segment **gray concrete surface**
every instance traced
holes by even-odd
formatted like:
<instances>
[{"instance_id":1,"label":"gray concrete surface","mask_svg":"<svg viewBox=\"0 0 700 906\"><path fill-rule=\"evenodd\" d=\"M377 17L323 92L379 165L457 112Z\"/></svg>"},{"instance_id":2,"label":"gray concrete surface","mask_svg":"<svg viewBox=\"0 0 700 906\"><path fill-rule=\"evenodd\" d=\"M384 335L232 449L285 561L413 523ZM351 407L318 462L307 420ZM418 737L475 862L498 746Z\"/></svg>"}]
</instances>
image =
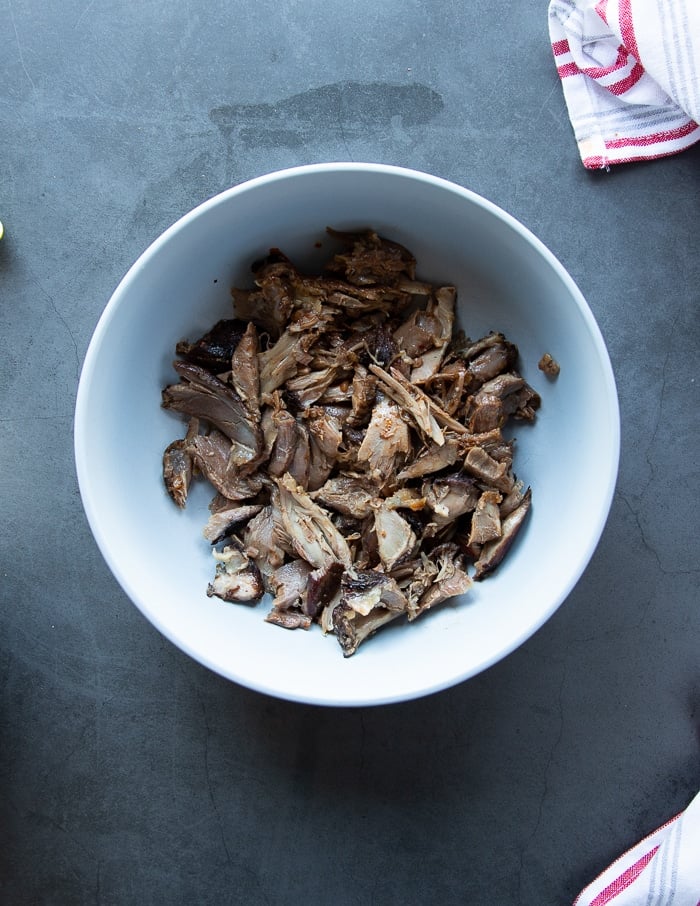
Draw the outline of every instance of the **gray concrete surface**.
<instances>
[{"instance_id":1,"label":"gray concrete surface","mask_svg":"<svg viewBox=\"0 0 700 906\"><path fill-rule=\"evenodd\" d=\"M546 2L381 2L134 0L8 0L0 16L0 214L7 230L0 248L0 389L2 393L0 715L0 899L7 904L455 904L545 906L566 903L622 850L686 805L699 786L700 671L698 665L698 408L700 146L667 160L590 174L580 164L548 44ZM80 366L98 316L127 267L162 230L196 203L233 184L282 166L336 159L382 161L423 169L465 185L508 209L546 242L578 281L604 331L619 384L624 442L618 490L602 542L581 582L552 620L508 659L460 687L417 702L371 710L326 711L272 700L229 684L172 647L138 613L112 579L93 542L81 509L72 456L72 414Z\"/></svg>"}]
</instances>

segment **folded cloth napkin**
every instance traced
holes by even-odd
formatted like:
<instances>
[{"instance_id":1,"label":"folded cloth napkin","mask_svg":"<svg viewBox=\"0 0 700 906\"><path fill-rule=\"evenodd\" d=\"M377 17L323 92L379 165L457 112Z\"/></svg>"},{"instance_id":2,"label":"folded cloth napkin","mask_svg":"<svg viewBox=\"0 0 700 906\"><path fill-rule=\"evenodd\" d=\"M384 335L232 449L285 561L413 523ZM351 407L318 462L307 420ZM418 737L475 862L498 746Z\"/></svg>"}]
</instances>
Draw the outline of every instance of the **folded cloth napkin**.
<instances>
[{"instance_id":1,"label":"folded cloth napkin","mask_svg":"<svg viewBox=\"0 0 700 906\"><path fill-rule=\"evenodd\" d=\"M574 906L670 906L700 906L700 794L698 794L683 812L665 824L619 858L582 892L574 902Z\"/></svg>"},{"instance_id":2,"label":"folded cloth napkin","mask_svg":"<svg viewBox=\"0 0 700 906\"><path fill-rule=\"evenodd\" d=\"M700 0L549 0L549 25L551 43L569 114L584 166L589 169L606 168L611 164L661 157L678 152L700 140Z\"/></svg>"}]
</instances>

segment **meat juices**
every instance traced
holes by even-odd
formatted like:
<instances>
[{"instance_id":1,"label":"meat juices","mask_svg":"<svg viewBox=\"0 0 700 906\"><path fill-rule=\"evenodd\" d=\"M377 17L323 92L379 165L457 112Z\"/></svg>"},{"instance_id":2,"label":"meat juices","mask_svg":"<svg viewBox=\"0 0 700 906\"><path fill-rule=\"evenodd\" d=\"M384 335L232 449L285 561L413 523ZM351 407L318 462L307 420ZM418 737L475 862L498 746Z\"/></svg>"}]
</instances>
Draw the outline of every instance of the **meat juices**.
<instances>
[{"instance_id":1,"label":"meat juices","mask_svg":"<svg viewBox=\"0 0 700 906\"><path fill-rule=\"evenodd\" d=\"M163 389L162 405L189 418L184 437L169 444L162 459L166 491L180 508L185 506L191 482L202 476L216 491L203 535L213 546L216 569L206 594L228 601L254 604L268 591L273 600L266 621L288 629L307 629L315 623L336 637L346 658L379 628L402 617L408 623L449 598L462 595L501 564L530 508L532 495L512 470L515 444L502 433L511 419L533 421L541 399L517 371L518 349L496 331L474 341L454 332L456 288L418 281L414 256L405 248L372 232L345 233L327 230L343 247L317 276L301 273L278 248L253 265L253 289L232 289L235 317L222 320L195 342L178 342L174 367L180 381Z\"/></svg>"}]
</instances>

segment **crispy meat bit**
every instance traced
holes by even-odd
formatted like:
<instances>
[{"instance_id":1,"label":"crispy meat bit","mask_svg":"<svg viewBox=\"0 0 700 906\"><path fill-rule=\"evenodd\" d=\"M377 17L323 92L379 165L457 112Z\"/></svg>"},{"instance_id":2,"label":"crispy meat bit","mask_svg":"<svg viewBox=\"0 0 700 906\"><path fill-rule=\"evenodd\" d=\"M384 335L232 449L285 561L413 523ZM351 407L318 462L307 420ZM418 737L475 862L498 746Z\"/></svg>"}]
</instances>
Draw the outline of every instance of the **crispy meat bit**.
<instances>
[{"instance_id":1,"label":"crispy meat bit","mask_svg":"<svg viewBox=\"0 0 700 906\"><path fill-rule=\"evenodd\" d=\"M469 400L468 412L469 422L469 430L473 433L485 432L502 427L509 416L517 412L524 417L534 416L534 411L539 405L539 398L519 374L505 372L487 380ZM525 414L528 404L532 408Z\"/></svg>"},{"instance_id":2,"label":"crispy meat bit","mask_svg":"<svg viewBox=\"0 0 700 906\"><path fill-rule=\"evenodd\" d=\"M366 367L371 364L377 364L384 368L399 360L400 351L388 325L383 322L376 325L372 325L369 329L358 331L358 325L356 321L356 331L348 341L349 348L355 351L362 366Z\"/></svg>"},{"instance_id":3,"label":"crispy meat bit","mask_svg":"<svg viewBox=\"0 0 700 906\"><path fill-rule=\"evenodd\" d=\"M518 353L516 347L510 343L499 333L491 333L482 341L474 346L465 356L468 363L467 368L470 376L477 384L482 384L513 368L516 364Z\"/></svg>"},{"instance_id":4,"label":"crispy meat bit","mask_svg":"<svg viewBox=\"0 0 700 906\"><path fill-rule=\"evenodd\" d=\"M375 401L377 380L373 375L369 374L364 366L359 365L355 373L351 384L352 392L351 399L352 409L347 419L348 424L355 427L365 424L369 418Z\"/></svg>"},{"instance_id":5,"label":"crispy meat bit","mask_svg":"<svg viewBox=\"0 0 700 906\"><path fill-rule=\"evenodd\" d=\"M251 321L234 351L231 362L231 381L235 390L253 419L260 421L260 384L259 361L259 349L258 336L255 326Z\"/></svg>"},{"instance_id":6,"label":"crispy meat bit","mask_svg":"<svg viewBox=\"0 0 700 906\"><path fill-rule=\"evenodd\" d=\"M500 538L502 530L499 506L502 496L498 491L488 490L482 493L477 503L472 516L468 545L472 547L483 544L494 539Z\"/></svg>"},{"instance_id":7,"label":"crispy meat bit","mask_svg":"<svg viewBox=\"0 0 700 906\"><path fill-rule=\"evenodd\" d=\"M207 435L197 435L192 439L191 446L193 459L198 469L221 495L230 500L243 500L251 498L260 492L263 486L263 479L259 474L243 475L234 455L234 447L230 440L218 430L214 429Z\"/></svg>"},{"instance_id":8,"label":"crispy meat bit","mask_svg":"<svg viewBox=\"0 0 700 906\"><path fill-rule=\"evenodd\" d=\"M192 442L199 430L199 420L193 417L189 422L185 437L172 442L165 450L163 456L163 476L166 489L173 500L181 508L185 507L188 493L194 470L194 462Z\"/></svg>"},{"instance_id":9,"label":"crispy meat bit","mask_svg":"<svg viewBox=\"0 0 700 906\"><path fill-rule=\"evenodd\" d=\"M291 462L288 469L288 473L300 488L308 491L311 466L311 456L309 434L306 426L297 419L296 426L296 439Z\"/></svg>"},{"instance_id":10,"label":"crispy meat bit","mask_svg":"<svg viewBox=\"0 0 700 906\"><path fill-rule=\"evenodd\" d=\"M203 535L210 543L215 544L227 537L236 528L248 521L262 510L262 505L247 505L235 506L217 511L210 516L203 530Z\"/></svg>"},{"instance_id":11,"label":"crispy meat bit","mask_svg":"<svg viewBox=\"0 0 700 906\"><path fill-rule=\"evenodd\" d=\"M286 611L293 607L300 606L307 588L308 582L312 569L306 561L301 559L296 559L281 566L270 575L268 583L274 595L273 608L278 611Z\"/></svg>"},{"instance_id":12,"label":"crispy meat bit","mask_svg":"<svg viewBox=\"0 0 700 906\"><path fill-rule=\"evenodd\" d=\"M381 607L374 608L365 616L359 614L350 606L342 602L335 606L332 615L333 628L343 653L344 657L349 657L355 653L361 644L383 626L401 616L401 612Z\"/></svg>"},{"instance_id":13,"label":"crispy meat bit","mask_svg":"<svg viewBox=\"0 0 700 906\"><path fill-rule=\"evenodd\" d=\"M476 509L480 495L479 490L475 481L468 476L461 473L424 482L422 491L428 507L432 510L434 522L439 526L446 525L453 522L459 517Z\"/></svg>"},{"instance_id":14,"label":"crispy meat bit","mask_svg":"<svg viewBox=\"0 0 700 906\"><path fill-rule=\"evenodd\" d=\"M243 533L243 541L246 552L259 566L262 572L267 575L283 565L287 556L295 556L291 541L282 522L281 513L273 497L272 503L264 508L248 522Z\"/></svg>"},{"instance_id":15,"label":"crispy meat bit","mask_svg":"<svg viewBox=\"0 0 700 906\"><path fill-rule=\"evenodd\" d=\"M339 371L338 367L329 367L319 371L314 371L291 378L286 383L286 388L298 408L306 408L312 405L323 396L326 391L335 381Z\"/></svg>"},{"instance_id":16,"label":"crispy meat bit","mask_svg":"<svg viewBox=\"0 0 700 906\"><path fill-rule=\"evenodd\" d=\"M360 519L367 517L372 511L372 504L375 499L376 490L372 486L358 478L340 475L334 478L328 479L323 486L311 494L312 498L319 501L337 512Z\"/></svg>"},{"instance_id":17,"label":"crispy meat bit","mask_svg":"<svg viewBox=\"0 0 700 906\"><path fill-rule=\"evenodd\" d=\"M327 512L315 503L302 488L297 485L291 475L287 474L278 480L280 508L282 522L295 552L315 568L325 567L336 560L349 570L352 565L352 557L346 540L335 527Z\"/></svg>"},{"instance_id":18,"label":"crispy meat bit","mask_svg":"<svg viewBox=\"0 0 700 906\"><path fill-rule=\"evenodd\" d=\"M252 322L275 337L280 334L294 311L294 295L292 283L295 271L288 259L278 250L271 250L269 257L252 265L257 289L253 291L233 289L232 294L236 311L239 317Z\"/></svg>"},{"instance_id":19,"label":"crispy meat bit","mask_svg":"<svg viewBox=\"0 0 700 906\"><path fill-rule=\"evenodd\" d=\"M272 346L258 354L260 381L260 391L262 395L267 395L283 385L290 379L296 375L300 366L308 365L311 359L305 348L308 343L301 344L299 338L290 332L284 332Z\"/></svg>"},{"instance_id":20,"label":"crispy meat bit","mask_svg":"<svg viewBox=\"0 0 700 906\"><path fill-rule=\"evenodd\" d=\"M401 245L381 237L371 230L360 233L342 232L328 228L328 232L333 238L338 239L350 246L350 250L335 256L327 266L327 270L332 273L341 273L348 282L359 286L380 284L393 286L402 275L413 281L415 274L416 261L412 254Z\"/></svg>"},{"instance_id":21,"label":"crispy meat bit","mask_svg":"<svg viewBox=\"0 0 700 906\"><path fill-rule=\"evenodd\" d=\"M303 613L296 611L278 611L274 609L264 617L266 622L291 630L301 628L307 631L311 626L313 621L311 617Z\"/></svg>"},{"instance_id":22,"label":"crispy meat bit","mask_svg":"<svg viewBox=\"0 0 700 906\"><path fill-rule=\"evenodd\" d=\"M425 309L416 309L394 332L394 340L402 351L411 359L416 359L436 347L445 351L452 335L456 289L450 286L437 288L434 297L430 298ZM417 378L411 375L413 380L430 378L431 373L421 374L419 369ZM434 372L438 369L442 356L435 362Z\"/></svg>"},{"instance_id":23,"label":"crispy meat bit","mask_svg":"<svg viewBox=\"0 0 700 906\"><path fill-rule=\"evenodd\" d=\"M215 374L230 370L233 353L246 331L248 326L245 321L237 319L225 319L217 322L213 328L193 343L183 341L177 344L176 349L177 354L190 363L197 365Z\"/></svg>"},{"instance_id":24,"label":"crispy meat bit","mask_svg":"<svg viewBox=\"0 0 700 906\"><path fill-rule=\"evenodd\" d=\"M499 538L491 541L484 546L476 563L475 579L480 580L490 573L500 564L520 529L530 508L531 500L531 493L529 488L520 504L520 505L502 520L502 533Z\"/></svg>"},{"instance_id":25,"label":"crispy meat bit","mask_svg":"<svg viewBox=\"0 0 700 906\"><path fill-rule=\"evenodd\" d=\"M334 599L340 587L342 577L344 573L344 566L338 562L332 562L327 565L312 571L309 575L306 589L302 597L302 612L315 619L325 606Z\"/></svg>"},{"instance_id":26,"label":"crispy meat bit","mask_svg":"<svg viewBox=\"0 0 700 906\"><path fill-rule=\"evenodd\" d=\"M379 556L387 571L391 570L398 562L409 557L413 552L416 546L417 540L409 522L396 511L384 503L375 510L374 516Z\"/></svg>"},{"instance_id":27,"label":"crispy meat bit","mask_svg":"<svg viewBox=\"0 0 700 906\"><path fill-rule=\"evenodd\" d=\"M404 467L397 477L401 480L408 480L423 477L440 471L452 465L458 460L460 453L458 443L453 439L449 439L442 445L432 443L415 459Z\"/></svg>"},{"instance_id":28,"label":"crispy meat bit","mask_svg":"<svg viewBox=\"0 0 700 906\"><path fill-rule=\"evenodd\" d=\"M190 483L192 478L192 456L185 441L180 439L171 443L163 453L163 475L166 488L169 494L178 506L184 509Z\"/></svg>"},{"instance_id":29,"label":"crispy meat bit","mask_svg":"<svg viewBox=\"0 0 700 906\"><path fill-rule=\"evenodd\" d=\"M549 353L545 353L538 362L538 368L548 376L553 378L558 376L560 372L560 365Z\"/></svg>"},{"instance_id":30,"label":"crispy meat bit","mask_svg":"<svg viewBox=\"0 0 700 906\"><path fill-rule=\"evenodd\" d=\"M503 519L516 509L522 502L527 491L522 480L516 480L511 490L503 499L499 507L501 520Z\"/></svg>"},{"instance_id":31,"label":"crispy meat bit","mask_svg":"<svg viewBox=\"0 0 700 906\"><path fill-rule=\"evenodd\" d=\"M371 570L357 571L354 577L344 577L341 583L342 602L353 609L358 614L366 616L375 608L382 607L399 612L404 612L407 608L407 601L394 578L378 571Z\"/></svg>"},{"instance_id":32,"label":"crispy meat bit","mask_svg":"<svg viewBox=\"0 0 700 906\"><path fill-rule=\"evenodd\" d=\"M269 475L273 477L280 477L288 471L294 458L298 438L297 421L291 413L284 409L278 409L272 413L270 420L274 435L270 452L267 470Z\"/></svg>"},{"instance_id":33,"label":"crispy meat bit","mask_svg":"<svg viewBox=\"0 0 700 906\"><path fill-rule=\"evenodd\" d=\"M421 384L433 377L439 370L448 348L452 335L456 294L456 287L446 286L438 289L435 294L434 302L429 303L429 311L435 321L435 332L432 338L433 345L437 348L426 351L411 371L410 380L416 384Z\"/></svg>"},{"instance_id":34,"label":"crispy meat bit","mask_svg":"<svg viewBox=\"0 0 700 906\"><path fill-rule=\"evenodd\" d=\"M378 377L384 392L394 400L411 419L418 429L436 444L441 445L445 442L443 433L431 410L431 406L423 393L413 386L394 368L391 375L378 366L372 365L369 369Z\"/></svg>"},{"instance_id":35,"label":"crispy meat bit","mask_svg":"<svg viewBox=\"0 0 700 906\"><path fill-rule=\"evenodd\" d=\"M408 425L403 421L399 407L390 400L381 397L374 406L369 425L357 452L358 463L367 463L370 470L370 475L382 483L395 473L403 465L412 449Z\"/></svg>"},{"instance_id":36,"label":"crispy meat bit","mask_svg":"<svg viewBox=\"0 0 700 906\"><path fill-rule=\"evenodd\" d=\"M356 573L355 577L346 576L342 579L340 601L333 607L331 623L345 657L353 655L361 643L380 628L407 612L408 602L395 579L377 571L367 570Z\"/></svg>"},{"instance_id":37,"label":"crispy meat bit","mask_svg":"<svg viewBox=\"0 0 700 906\"><path fill-rule=\"evenodd\" d=\"M506 463L500 462L493 458L482 448L477 446L470 449L464 461L465 469L485 484L505 493L509 493L515 481L509 471Z\"/></svg>"},{"instance_id":38,"label":"crispy meat bit","mask_svg":"<svg viewBox=\"0 0 700 906\"><path fill-rule=\"evenodd\" d=\"M217 562L215 576L207 589L207 596L216 596L226 601L250 603L259 600L264 592L264 588L260 570L253 560L248 557L237 539L231 539L231 543L223 548L221 552L214 550L214 556Z\"/></svg>"},{"instance_id":39,"label":"crispy meat bit","mask_svg":"<svg viewBox=\"0 0 700 906\"><path fill-rule=\"evenodd\" d=\"M447 599L467 593L472 585L472 580L464 570L460 552L456 545L447 544L433 552L432 557L437 566L437 572L431 584L421 597L416 609L409 619L413 619Z\"/></svg>"}]
</instances>

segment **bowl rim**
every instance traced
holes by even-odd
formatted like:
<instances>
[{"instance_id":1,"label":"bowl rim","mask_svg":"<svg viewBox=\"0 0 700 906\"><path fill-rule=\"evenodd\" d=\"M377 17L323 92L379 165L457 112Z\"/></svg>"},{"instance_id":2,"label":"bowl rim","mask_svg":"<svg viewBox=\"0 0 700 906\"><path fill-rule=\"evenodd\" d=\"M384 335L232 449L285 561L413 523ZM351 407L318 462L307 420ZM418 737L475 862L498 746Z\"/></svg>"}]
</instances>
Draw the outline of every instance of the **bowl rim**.
<instances>
[{"instance_id":1,"label":"bowl rim","mask_svg":"<svg viewBox=\"0 0 700 906\"><path fill-rule=\"evenodd\" d=\"M608 520L619 472L621 430L618 392L610 357L600 328L581 290L559 259L530 229L500 206L470 189L444 178L411 168L379 163L338 161L296 166L269 172L234 185L201 202L176 220L146 247L121 278L100 315L91 337L80 372L74 412L74 458L81 500L90 529L100 552L115 579L130 600L150 623L176 647L213 672L244 687L279 699L314 705L340 707L368 707L409 701L430 695L459 684L485 671L512 653L536 633L555 613L575 588L593 556ZM306 695L289 692L263 682L254 682L234 669L223 670L173 632L159 615L147 606L112 554L98 511L88 489L89 460L86 429L90 379L98 361L100 349L123 296L131 283L172 237L212 208L259 187L320 173L361 172L415 180L446 190L483 209L506 224L537 252L560 279L579 309L595 347L603 370L603 379L610 392L604 397L608 409L600 414L607 424L609 453L605 485L601 485L600 502L595 528L581 552L566 584L545 610L508 644L480 663L458 675L397 694L351 697L340 700L322 694Z\"/></svg>"}]
</instances>

